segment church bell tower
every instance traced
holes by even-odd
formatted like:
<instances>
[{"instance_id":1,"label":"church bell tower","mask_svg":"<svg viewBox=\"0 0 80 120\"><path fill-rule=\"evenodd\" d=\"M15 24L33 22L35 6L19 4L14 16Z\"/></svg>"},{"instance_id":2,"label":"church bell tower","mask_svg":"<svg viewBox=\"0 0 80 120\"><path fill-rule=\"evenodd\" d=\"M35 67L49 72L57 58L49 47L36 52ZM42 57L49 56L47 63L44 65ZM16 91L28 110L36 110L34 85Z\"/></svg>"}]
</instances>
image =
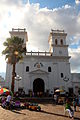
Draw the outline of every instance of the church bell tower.
<instances>
[{"instance_id":1,"label":"church bell tower","mask_svg":"<svg viewBox=\"0 0 80 120\"><path fill-rule=\"evenodd\" d=\"M64 32L64 30L51 30L49 37L49 40L50 50L49 50L52 56L63 56L67 57L68 55L68 45L66 45L66 39L67 33Z\"/></svg>"}]
</instances>

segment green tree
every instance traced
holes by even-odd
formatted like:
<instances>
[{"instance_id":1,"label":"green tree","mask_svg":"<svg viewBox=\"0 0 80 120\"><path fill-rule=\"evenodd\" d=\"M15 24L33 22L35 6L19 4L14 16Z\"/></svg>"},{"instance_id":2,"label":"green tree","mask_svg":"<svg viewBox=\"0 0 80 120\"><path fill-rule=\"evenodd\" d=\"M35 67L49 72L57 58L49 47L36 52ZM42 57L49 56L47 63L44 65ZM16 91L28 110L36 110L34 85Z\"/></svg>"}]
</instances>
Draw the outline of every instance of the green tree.
<instances>
[{"instance_id":1,"label":"green tree","mask_svg":"<svg viewBox=\"0 0 80 120\"><path fill-rule=\"evenodd\" d=\"M22 39L18 37L14 37L16 36L9 38L5 39L7 40L2 44L6 47L5 48L2 52L3 55L5 55L5 59L7 60L7 63L12 65L13 66L12 69L12 78L11 89L14 94L14 85L16 73L15 71L16 63L20 61L23 57L26 52L26 47L22 47L24 46L24 39Z\"/></svg>"}]
</instances>

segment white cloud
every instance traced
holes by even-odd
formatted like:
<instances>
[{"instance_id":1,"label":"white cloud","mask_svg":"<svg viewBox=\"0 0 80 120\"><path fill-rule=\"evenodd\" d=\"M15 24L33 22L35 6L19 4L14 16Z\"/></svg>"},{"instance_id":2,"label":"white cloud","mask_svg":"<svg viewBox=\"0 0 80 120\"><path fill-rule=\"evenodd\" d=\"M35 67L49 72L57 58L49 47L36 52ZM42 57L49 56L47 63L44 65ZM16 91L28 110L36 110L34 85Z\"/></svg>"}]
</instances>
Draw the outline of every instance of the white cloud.
<instances>
[{"instance_id":1,"label":"white cloud","mask_svg":"<svg viewBox=\"0 0 80 120\"><path fill-rule=\"evenodd\" d=\"M68 5L66 5L61 8L57 8L52 10L45 7L46 8L41 8L40 9L39 4L22 4L22 0L18 1L14 0L15 1L7 0L1 0L0 3L0 40L1 50L3 49L2 46L3 48L2 44L9 35L9 31L13 28L26 28L26 29L28 33L29 41L28 43L31 49L34 50L45 50L49 51L49 47L48 40L49 33L51 29L63 29L68 33L67 42L71 44L76 44L78 45L80 41L79 42L80 32L80 13L76 14L76 10L75 7L72 7ZM75 54L75 52L69 54L73 55L72 56L72 66L71 66L74 71L77 63L73 64L75 59L74 58L73 56L76 56L76 59L79 59L80 57L79 55ZM78 50L77 48L76 51ZM72 38L73 36L73 40ZM28 48L29 50L29 47Z\"/></svg>"},{"instance_id":2,"label":"white cloud","mask_svg":"<svg viewBox=\"0 0 80 120\"><path fill-rule=\"evenodd\" d=\"M76 5L77 4L80 4L80 0L75 0Z\"/></svg>"},{"instance_id":3,"label":"white cloud","mask_svg":"<svg viewBox=\"0 0 80 120\"><path fill-rule=\"evenodd\" d=\"M76 49L70 49L69 47L69 53L71 57L72 57L70 61L71 65L71 68L72 72L80 72L80 46Z\"/></svg>"}]
</instances>

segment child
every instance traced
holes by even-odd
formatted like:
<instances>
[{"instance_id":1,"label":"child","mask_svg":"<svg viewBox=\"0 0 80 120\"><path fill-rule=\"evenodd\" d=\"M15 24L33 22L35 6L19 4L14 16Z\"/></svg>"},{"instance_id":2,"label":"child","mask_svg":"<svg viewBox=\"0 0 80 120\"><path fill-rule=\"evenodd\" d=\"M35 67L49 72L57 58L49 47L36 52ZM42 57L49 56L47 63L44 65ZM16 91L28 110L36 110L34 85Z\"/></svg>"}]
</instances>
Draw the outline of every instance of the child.
<instances>
[{"instance_id":1,"label":"child","mask_svg":"<svg viewBox=\"0 0 80 120\"><path fill-rule=\"evenodd\" d=\"M73 119L74 114L73 110L70 105L69 100L67 98L65 106L65 110L67 110L68 111L71 118Z\"/></svg>"}]
</instances>

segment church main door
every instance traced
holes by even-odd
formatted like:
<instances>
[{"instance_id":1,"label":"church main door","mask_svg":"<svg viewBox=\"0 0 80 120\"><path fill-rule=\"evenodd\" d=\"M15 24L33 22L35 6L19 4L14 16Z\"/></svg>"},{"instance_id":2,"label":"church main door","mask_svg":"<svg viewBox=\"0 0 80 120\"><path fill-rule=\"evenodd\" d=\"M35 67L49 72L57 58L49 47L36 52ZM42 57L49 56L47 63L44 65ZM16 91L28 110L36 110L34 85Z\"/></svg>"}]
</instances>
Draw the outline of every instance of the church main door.
<instances>
[{"instance_id":1,"label":"church main door","mask_svg":"<svg viewBox=\"0 0 80 120\"><path fill-rule=\"evenodd\" d=\"M38 78L34 80L33 85L33 91L35 96L42 96L44 93L44 81L42 79Z\"/></svg>"}]
</instances>

